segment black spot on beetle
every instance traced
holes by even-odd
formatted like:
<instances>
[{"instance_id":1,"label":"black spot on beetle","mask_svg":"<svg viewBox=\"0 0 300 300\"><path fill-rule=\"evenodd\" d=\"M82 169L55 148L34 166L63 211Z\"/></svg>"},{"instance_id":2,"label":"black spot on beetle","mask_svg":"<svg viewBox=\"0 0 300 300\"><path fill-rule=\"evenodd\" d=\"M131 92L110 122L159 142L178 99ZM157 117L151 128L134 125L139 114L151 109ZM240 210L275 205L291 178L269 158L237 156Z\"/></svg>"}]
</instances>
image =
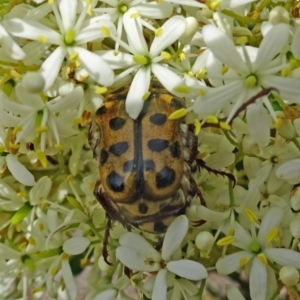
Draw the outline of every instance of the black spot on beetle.
<instances>
[{"instance_id":1,"label":"black spot on beetle","mask_svg":"<svg viewBox=\"0 0 300 300\"><path fill-rule=\"evenodd\" d=\"M162 169L156 175L156 184L157 188L164 188L171 185L175 180L176 174L174 170L166 166Z\"/></svg>"},{"instance_id":2,"label":"black spot on beetle","mask_svg":"<svg viewBox=\"0 0 300 300\"><path fill-rule=\"evenodd\" d=\"M164 139L152 139L148 141L148 145L149 149L155 152L160 152L167 148L170 142Z\"/></svg>"},{"instance_id":3,"label":"black spot on beetle","mask_svg":"<svg viewBox=\"0 0 300 300\"><path fill-rule=\"evenodd\" d=\"M166 122L167 118L167 116L165 114L161 113L156 113L150 117L150 122L156 125L162 125Z\"/></svg>"},{"instance_id":4,"label":"black spot on beetle","mask_svg":"<svg viewBox=\"0 0 300 300\"><path fill-rule=\"evenodd\" d=\"M129 147L127 142L118 142L120 143L116 143L110 146L109 149L110 152L117 156L121 156L123 154L127 151Z\"/></svg>"},{"instance_id":5,"label":"black spot on beetle","mask_svg":"<svg viewBox=\"0 0 300 300\"><path fill-rule=\"evenodd\" d=\"M111 129L116 131L117 130L121 129L124 125L126 123L126 119L120 117L116 117L114 118L109 121L109 125Z\"/></svg>"},{"instance_id":6,"label":"black spot on beetle","mask_svg":"<svg viewBox=\"0 0 300 300\"><path fill-rule=\"evenodd\" d=\"M142 214L146 214L148 211L148 207L144 202L140 202L142 203L139 203L138 208L139 212Z\"/></svg>"},{"instance_id":7,"label":"black spot on beetle","mask_svg":"<svg viewBox=\"0 0 300 300\"><path fill-rule=\"evenodd\" d=\"M144 170L147 171L154 170L155 166L155 164L153 160L144 160L143 162L144 166Z\"/></svg>"},{"instance_id":8,"label":"black spot on beetle","mask_svg":"<svg viewBox=\"0 0 300 300\"><path fill-rule=\"evenodd\" d=\"M97 109L96 114L97 115L101 115L105 113L106 113L107 109L105 105L101 106L101 107Z\"/></svg>"},{"instance_id":9,"label":"black spot on beetle","mask_svg":"<svg viewBox=\"0 0 300 300\"><path fill-rule=\"evenodd\" d=\"M180 158L181 152L181 150L180 145L178 141L175 141L174 143L170 145L170 149L171 155L175 158Z\"/></svg>"},{"instance_id":10,"label":"black spot on beetle","mask_svg":"<svg viewBox=\"0 0 300 300\"><path fill-rule=\"evenodd\" d=\"M123 170L124 172L128 172L132 171L133 167L133 160L129 160L131 161L126 161L123 165Z\"/></svg>"},{"instance_id":11,"label":"black spot on beetle","mask_svg":"<svg viewBox=\"0 0 300 300\"><path fill-rule=\"evenodd\" d=\"M109 156L108 152L104 149L102 149L100 155L100 161L101 165L105 164L105 163L107 160Z\"/></svg>"},{"instance_id":12,"label":"black spot on beetle","mask_svg":"<svg viewBox=\"0 0 300 300\"><path fill-rule=\"evenodd\" d=\"M181 101L177 98L173 98L170 102L170 105L176 108L182 108L182 106L183 106Z\"/></svg>"},{"instance_id":13,"label":"black spot on beetle","mask_svg":"<svg viewBox=\"0 0 300 300\"><path fill-rule=\"evenodd\" d=\"M155 232L162 233L166 231L167 226L161 221L158 221L154 223L153 228Z\"/></svg>"},{"instance_id":14,"label":"black spot on beetle","mask_svg":"<svg viewBox=\"0 0 300 300\"><path fill-rule=\"evenodd\" d=\"M118 192L122 192L124 189L124 178L114 171L113 171L107 176L106 180L108 187L113 191Z\"/></svg>"}]
</instances>

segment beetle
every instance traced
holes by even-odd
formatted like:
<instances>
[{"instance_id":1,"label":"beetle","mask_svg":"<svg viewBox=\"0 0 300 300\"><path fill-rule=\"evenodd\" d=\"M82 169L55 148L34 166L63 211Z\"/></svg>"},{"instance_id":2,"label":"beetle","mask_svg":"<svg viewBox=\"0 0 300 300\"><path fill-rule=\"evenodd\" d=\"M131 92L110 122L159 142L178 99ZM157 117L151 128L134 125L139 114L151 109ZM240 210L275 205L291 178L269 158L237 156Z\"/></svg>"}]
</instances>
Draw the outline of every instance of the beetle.
<instances>
[{"instance_id":1,"label":"beetle","mask_svg":"<svg viewBox=\"0 0 300 300\"><path fill-rule=\"evenodd\" d=\"M139 116L135 119L130 118L125 109L125 100L130 86L125 86L107 96L104 100L102 105L98 108L89 129L88 139L99 168L100 177L95 186L94 195L106 211L108 219L104 240L103 255L107 262L107 242L112 219L122 223L128 230L132 227L152 233L164 233L174 218L179 215L184 214L193 197L199 196L202 204L206 204L192 175L193 164L199 162L197 158L198 150L198 142L192 126L184 123L182 119L168 119L174 111L185 107L185 100L171 94L158 82L152 81L149 88L150 95L145 101Z\"/></svg>"}]
</instances>

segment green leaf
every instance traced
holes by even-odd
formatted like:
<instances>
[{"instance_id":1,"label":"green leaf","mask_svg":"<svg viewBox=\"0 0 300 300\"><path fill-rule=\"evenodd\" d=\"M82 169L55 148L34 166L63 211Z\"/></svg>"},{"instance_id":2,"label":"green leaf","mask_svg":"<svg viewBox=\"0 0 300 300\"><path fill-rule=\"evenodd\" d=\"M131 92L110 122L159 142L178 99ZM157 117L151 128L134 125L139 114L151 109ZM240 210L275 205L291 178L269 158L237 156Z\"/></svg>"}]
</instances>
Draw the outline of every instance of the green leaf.
<instances>
[{"instance_id":1,"label":"green leaf","mask_svg":"<svg viewBox=\"0 0 300 300\"><path fill-rule=\"evenodd\" d=\"M32 206L27 202L17 211L15 213L12 217L11 220L11 225L15 225L19 223L28 215L32 208Z\"/></svg>"}]
</instances>

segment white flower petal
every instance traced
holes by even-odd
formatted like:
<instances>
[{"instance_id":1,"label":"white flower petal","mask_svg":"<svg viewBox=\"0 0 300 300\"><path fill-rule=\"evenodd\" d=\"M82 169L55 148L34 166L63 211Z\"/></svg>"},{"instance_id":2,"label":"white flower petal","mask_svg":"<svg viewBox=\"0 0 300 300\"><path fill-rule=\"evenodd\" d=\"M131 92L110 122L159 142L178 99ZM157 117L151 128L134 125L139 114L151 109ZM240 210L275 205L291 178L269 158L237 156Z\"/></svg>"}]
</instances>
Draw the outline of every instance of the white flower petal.
<instances>
[{"instance_id":1,"label":"white flower petal","mask_svg":"<svg viewBox=\"0 0 300 300\"><path fill-rule=\"evenodd\" d=\"M101 292L94 297L93 300L115 300L117 295L117 291L113 289L108 289L110 290L107 290L103 292Z\"/></svg>"},{"instance_id":2,"label":"white flower petal","mask_svg":"<svg viewBox=\"0 0 300 300\"><path fill-rule=\"evenodd\" d=\"M234 225L234 233L235 231L234 238L234 243L237 243L239 247L245 250L247 250L249 246L249 245L253 240L253 239L249 232L242 226L237 222L235 222ZM229 225L226 234L229 234L229 232L232 228L231 229Z\"/></svg>"},{"instance_id":3,"label":"white flower petal","mask_svg":"<svg viewBox=\"0 0 300 300\"><path fill-rule=\"evenodd\" d=\"M132 66L136 64L135 63L133 60L133 56L131 54L119 52L116 54L115 55L115 51L96 51L95 53L99 54L110 66L113 69L127 69L127 68Z\"/></svg>"},{"instance_id":4,"label":"white flower petal","mask_svg":"<svg viewBox=\"0 0 300 300\"><path fill-rule=\"evenodd\" d=\"M70 267L69 262L68 260L63 259L61 269L62 267L62 273L64 281L66 288L66 290L70 300L76 300L77 294L77 287L73 276L72 271Z\"/></svg>"},{"instance_id":5,"label":"white flower petal","mask_svg":"<svg viewBox=\"0 0 300 300\"><path fill-rule=\"evenodd\" d=\"M202 205L198 207L197 208L197 215L198 215L204 220L214 222L219 222L228 218L230 214L230 211L228 210L224 212L218 212L214 210L210 210L210 209Z\"/></svg>"},{"instance_id":6,"label":"white flower petal","mask_svg":"<svg viewBox=\"0 0 300 300\"><path fill-rule=\"evenodd\" d=\"M289 26L286 24L279 24L272 27L268 32L260 44L256 59L254 63L254 71L264 68L282 49L286 44L288 40L289 36Z\"/></svg>"},{"instance_id":7,"label":"white flower petal","mask_svg":"<svg viewBox=\"0 0 300 300\"><path fill-rule=\"evenodd\" d=\"M45 81L45 84L44 91L47 91L53 84L58 74L61 67L62 62L64 59L66 55L66 49L62 47L57 47L49 56L44 62L41 67L40 69L40 73L43 77Z\"/></svg>"},{"instance_id":8,"label":"white flower petal","mask_svg":"<svg viewBox=\"0 0 300 300\"><path fill-rule=\"evenodd\" d=\"M186 216L185 215L181 215L174 219L174 220L170 225L165 235L162 248L162 258L165 260L169 260L172 255L180 246L187 233L189 226L189 222Z\"/></svg>"},{"instance_id":9,"label":"white flower petal","mask_svg":"<svg viewBox=\"0 0 300 300\"><path fill-rule=\"evenodd\" d=\"M173 261L168 262L166 268L171 272L181 277L191 280L199 281L207 277L208 274L207 271L203 265L195 261L184 259L181 260Z\"/></svg>"},{"instance_id":10,"label":"white flower petal","mask_svg":"<svg viewBox=\"0 0 300 300\"><path fill-rule=\"evenodd\" d=\"M246 259L250 260L253 256L254 255L246 251L241 251L223 257L218 260L216 264L216 268L217 272L221 275L227 275L232 273L236 271L240 268L240 263L241 259Z\"/></svg>"},{"instance_id":11,"label":"white flower petal","mask_svg":"<svg viewBox=\"0 0 300 300\"><path fill-rule=\"evenodd\" d=\"M229 300L245 300L245 299L242 294L236 286L230 284L226 284L226 292L228 299Z\"/></svg>"},{"instance_id":12,"label":"white flower petal","mask_svg":"<svg viewBox=\"0 0 300 300\"><path fill-rule=\"evenodd\" d=\"M35 184L35 180L33 175L18 161L16 157L10 154L9 153L6 157L7 166L9 170L16 180L18 181L22 184L28 186L32 186Z\"/></svg>"},{"instance_id":13,"label":"white flower petal","mask_svg":"<svg viewBox=\"0 0 300 300\"><path fill-rule=\"evenodd\" d=\"M235 160L235 156L232 152L219 150L217 153L215 153L211 154L208 158L205 159L205 163L210 167L216 169L222 169L232 164Z\"/></svg>"},{"instance_id":14,"label":"white flower petal","mask_svg":"<svg viewBox=\"0 0 300 300\"><path fill-rule=\"evenodd\" d=\"M262 220L257 238L262 244L266 242L266 237L273 228L278 226L280 223L282 219L283 215L283 209L282 209L278 207L272 207L267 211Z\"/></svg>"},{"instance_id":15,"label":"white flower petal","mask_svg":"<svg viewBox=\"0 0 300 300\"><path fill-rule=\"evenodd\" d=\"M21 255L21 253L9 247L9 246L2 243L0 243L0 253L1 259L19 259Z\"/></svg>"},{"instance_id":16,"label":"white flower petal","mask_svg":"<svg viewBox=\"0 0 300 300\"><path fill-rule=\"evenodd\" d=\"M277 248L268 248L263 251L267 258L276 263L282 266L292 266L298 269L300 269L300 253L292 250L291 249Z\"/></svg>"},{"instance_id":17,"label":"white flower petal","mask_svg":"<svg viewBox=\"0 0 300 300\"><path fill-rule=\"evenodd\" d=\"M254 257L251 269L249 276L249 282L251 299L260 300L266 300L267 288L267 271L265 265L256 257Z\"/></svg>"},{"instance_id":18,"label":"white flower petal","mask_svg":"<svg viewBox=\"0 0 300 300\"><path fill-rule=\"evenodd\" d=\"M135 7L141 15L141 16L152 19L164 19L170 17L173 11L173 6L171 3L163 2L165 1L160 2L152 1L153 2L146 3L144 2L139 5L136 5Z\"/></svg>"},{"instance_id":19,"label":"white flower petal","mask_svg":"<svg viewBox=\"0 0 300 300\"><path fill-rule=\"evenodd\" d=\"M137 71L131 84L127 95L125 104L127 113L128 113L131 118L136 119L139 115L143 107L144 103L143 97L148 90L149 90L150 82L150 68L145 67L142 67Z\"/></svg>"},{"instance_id":20,"label":"white flower petal","mask_svg":"<svg viewBox=\"0 0 300 300\"><path fill-rule=\"evenodd\" d=\"M293 159L284 163L280 166L278 168L276 172L276 176L289 182L293 184L297 184L300 180L300 159Z\"/></svg>"},{"instance_id":21,"label":"white flower petal","mask_svg":"<svg viewBox=\"0 0 300 300\"><path fill-rule=\"evenodd\" d=\"M41 58L46 51L50 46L49 44L43 44L38 41L34 41L27 43L23 48L24 53L25 51L26 56L23 60L23 61L25 65L29 65L36 64Z\"/></svg>"},{"instance_id":22,"label":"white flower petal","mask_svg":"<svg viewBox=\"0 0 300 300\"><path fill-rule=\"evenodd\" d=\"M167 283L166 279L167 275L167 270L165 269L161 269L156 276L154 286L152 295L152 299L159 300L167 300Z\"/></svg>"},{"instance_id":23,"label":"white flower petal","mask_svg":"<svg viewBox=\"0 0 300 300\"><path fill-rule=\"evenodd\" d=\"M268 116L266 109L263 107L262 103L258 102L260 103L254 103L248 106L246 112L247 121L250 134L253 139L258 145L262 147L266 147L269 143L270 139L270 128Z\"/></svg>"},{"instance_id":24,"label":"white flower petal","mask_svg":"<svg viewBox=\"0 0 300 300\"><path fill-rule=\"evenodd\" d=\"M7 32L4 27L0 24L0 29L1 45L3 49L10 57L14 59L19 60L23 59L25 57L25 53L22 49L11 37Z\"/></svg>"},{"instance_id":25,"label":"white flower petal","mask_svg":"<svg viewBox=\"0 0 300 300\"><path fill-rule=\"evenodd\" d=\"M16 19L5 20L3 23L5 27L12 35L23 38L33 40L39 40L41 37L46 38L47 43L59 45L63 43L61 35L54 30L47 27L36 21L20 19L14 18Z\"/></svg>"},{"instance_id":26,"label":"white flower petal","mask_svg":"<svg viewBox=\"0 0 300 300\"><path fill-rule=\"evenodd\" d=\"M63 24L63 28L59 28L62 30L64 30L63 34L67 33L65 32L72 29L73 29L75 24L76 14L77 5L78 1L60 0L58 3L59 9L61 16L61 20ZM56 5L56 3L51 4L54 5Z\"/></svg>"},{"instance_id":27,"label":"white flower petal","mask_svg":"<svg viewBox=\"0 0 300 300\"><path fill-rule=\"evenodd\" d=\"M16 90L16 94L19 100L23 105L21 106L27 106L27 109L34 110L36 111L41 110L44 108L45 104L41 98L39 94L34 93L30 93L24 88L23 83L18 83L15 89ZM23 116L27 113L23 113L22 116Z\"/></svg>"},{"instance_id":28,"label":"white flower petal","mask_svg":"<svg viewBox=\"0 0 300 300\"><path fill-rule=\"evenodd\" d=\"M298 85L299 85L299 80L298 78L294 78L277 76L267 75L269 76L262 76L261 80L260 81L261 83L265 88L272 87L276 88L279 92L281 97L285 100L289 101L292 103L300 103L300 97Z\"/></svg>"},{"instance_id":29,"label":"white flower petal","mask_svg":"<svg viewBox=\"0 0 300 300\"><path fill-rule=\"evenodd\" d=\"M85 49L80 47L74 47L73 50L79 54L78 58L82 66L90 75L95 81L105 86L108 86L112 84L114 80L114 74L111 68L107 62L103 60L100 56Z\"/></svg>"},{"instance_id":30,"label":"white flower petal","mask_svg":"<svg viewBox=\"0 0 300 300\"><path fill-rule=\"evenodd\" d=\"M29 194L30 204L33 205L37 205L38 203L42 203L40 202L47 197L51 189L52 183L50 179L46 176L42 176L44 177L41 177L30 191Z\"/></svg>"},{"instance_id":31,"label":"white flower petal","mask_svg":"<svg viewBox=\"0 0 300 300\"><path fill-rule=\"evenodd\" d=\"M150 53L152 57L159 55L162 50L169 46L173 43L185 32L186 24L184 17L180 16L175 16L167 20L161 28L162 32L161 35L155 37L151 45L150 49Z\"/></svg>"},{"instance_id":32,"label":"white flower petal","mask_svg":"<svg viewBox=\"0 0 300 300\"><path fill-rule=\"evenodd\" d=\"M134 54L138 53L142 55L144 55L148 54L148 47L144 37L143 30L143 28L140 17L132 17L132 15L138 13L138 11L134 8L130 8L123 16L123 22L125 30L127 34L127 38L130 45L133 50Z\"/></svg>"},{"instance_id":33,"label":"white flower petal","mask_svg":"<svg viewBox=\"0 0 300 300\"><path fill-rule=\"evenodd\" d=\"M219 60L228 66L242 74L248 73L248 71L245 63L242 59L233 43L228 37L228 36L219 29L213 25L207 25L203 27L202 35L203 33L203 38L206 44L216 57Z\"/></svg>"},{"instance_id":34,"label":"white flower petal","mask_svg":"<svg viewBox=\"0 0 300 300\"><path fill-rule=\"evenodd\" d=\"M298 26L294 34L293 40L291 46L292 51L295 57L299 59L300 59L300 26Z\"/></svg>"},{"instance_id":35,"label":"white flower petal","mask_svg":"<svg viewBox=\"0 0 300 300\"><path fill-rule=\"evenodd\" d=\"M88 247L90 243L90 242L87 238L83 237L72 237L64 242L63 247L63 251L68 254L71 255L77 255L83 253Z\"/></svg>"}]
</instances>

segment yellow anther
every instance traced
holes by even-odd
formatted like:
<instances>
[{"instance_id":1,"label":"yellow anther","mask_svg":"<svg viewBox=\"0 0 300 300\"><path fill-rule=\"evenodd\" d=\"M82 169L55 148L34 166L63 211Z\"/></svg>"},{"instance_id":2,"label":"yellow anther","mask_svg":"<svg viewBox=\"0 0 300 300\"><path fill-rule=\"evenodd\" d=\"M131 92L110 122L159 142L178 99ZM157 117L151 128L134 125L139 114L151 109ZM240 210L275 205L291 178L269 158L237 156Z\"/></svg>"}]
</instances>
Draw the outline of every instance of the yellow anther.
<instances>
[{"instance_id":1,"label":"yellow anther","mask_svg":"<svg viewBox=\"0 0 300 300\"><path fill-rule=\"evenodd\" d=\"M220 121L219 126L220 124L220 128L224 130L229 131L232 129L230 125L228 123Z\"/></svg>"},{"instance_id":2,"label":"yellow anther","mask_svg":"<svg viewBox=\"0 0 300 300\"><path fill-rule=\"evenodd\" d=\"M22 126L19 125L15 127L13 131L13 134L17 134L15 133L22 131Z\"/></svg>"},{"instance_id":3,"label":"yellow anther","mask_svg":"<svg viewBox=\"0 0 300 300\"><path fill-rule=\"evenodd\" d=\"M292 68L293 69L298 67L298 63L297 59L293 58L292 57L289 61L291 69Z\"/></svg>"},{"instance_id":4,"label":"yellow anther","mask_svg":"<svg viewBox=\"0 0 300 300\"><path fill-rule=\"evenodd\" d=\"M61 144L55 144L54 146L57 150L61 151L63 148Z\"/></svg>"},{"instance_id":5,"label":"yellow anther","mask_svg":"<svg viewBox=\"0 0 300 300\"><path fill-rule=\"evenodd\" d=\"M168 60L172 59L172 56L169 52L163 51L159 54L165 59L163 60Z\"/></svg>"},{"instance_id":6,"label":"yellow anther","mask_svg":"<svg viewBox=\"0 0 300 300\"><path fill-rule=\"evenodd\" d=\"M81 64L79 60L77 58L75 61L75 66L77 69L80 65Z\"/></svg>"},{"instance_id":7,"label":"yellow anther","mask_svg":"<svg viewBox=\"0 0 300 300\"><path fill-rule=\"evenodd\" d=\"M136 18L140 17L140 13L138 12L136 12L132 14L131 13L130 18Z\"/></svg>"},{"instance_id":8,"label":"yellow anther","mask_svg":"<svg viewBox=\"0 0 300 300\"><path fill-rule=\"evenodd\" d=\"M201 124L199 120L197 119L195 119L194 122L195 130L194 131L195 135L198 135L200 133L201 129Z\"/></svg>"},{"instance_id":9,"label":"yellow anther","mask_svg":"<svg viewBox=\"0 0 300 300\"><path fill-rule=\"evenodd\" d=\"M206 69L204 68L202 68L197 72L196 77L197 79L202 80L200 79L205 79L206 71Z\"/></svg>"},{"instance_id":10,"label":"yellow anther","mask_svg":"<svg viewBox=\"0 0 300 300\"><path fill-rule=\"evenodd\" d=\"M11 142L9 142L9 147L13 149L19 149L20 148L20 144L14 144Z\"/></svg>"},{"instance_id":11,"label":"yellow anther","mask_svg":"<svg viewBox=\"0 0 300 300\"><path fill-rule=\"evenodd\" d=\"M22 242L19 246L18 248L21 250L25 249L27 247L28 243L26 242Z\"/></svg>"},{"instance_id":12,"label":"yellow anther","mask_svg":"<svg viewBox=\"0 0 300 300\"><path fill-rule=\"evenodd\" d=\"M186 54L183 52L182 51L179 55L180 60L182 61L186 59Z\"/></svg>"},{"instance_id":13,"label":"yellow anther","mask_svg":"<svg viewBox=\"0 0 300 300\"><path fill-rule=\"evenodd\" d=\"M205 94L205 90L200 88L197 90L197 94L200 96L204 96Z\"/></svg>"},{"instance_id":14,"label":"yellow anther","mask_svg":"<svg viewBox=\"0 0 300 300\"><path fill-rule=\"evenodd\" d=\"M184 117L187 113L187 110L184 108L180 108L182 109L179 109L175 111L171 114L170 115L168 118L168 119L173 120L179 119Z\"/></svg>"},{"instance_id":15,"label":"yellow anther","mask_svg":"<svg viewBox=\"0 0 300 300\"><path fill-rule=\"evenodd\" d=\"M58 271L58 267L56 266L52 268L51 271L50 270L52 276L55 276L56 275Z\"/></svg>"},{"instance_id":16,"label":"yellow anther","mask_svg":"<svg viewBox=\"0 0 300 300\"><path fill-rule=\"evenodd\" d=\"M248 38L246 36L242 36L240 37L236 40L236 44L239 45L244 45L248 42Z\"/></svg>"},{"instance_id":17,"label":"yellow anther","mask_svg":"<svg viewBox=\"0 0 300 300\"><path fill-rule=\"evenodd\" d=\"M78 52L73 52L69 57L70 60L74 60L78 58Z\"/></svg>"},{"instance_id":18,"label":"yellow anther","mask_svg":"<svg viewBox=\"0 0 300 300\"><path fill-rule=\"evenodd\" d=\"M203 258L210 258L210 257L207 251L200 251L200 256Z\"/></svg>"},{"instance_id":19,"label":"yellow anther","mask_svg":"<svg viewBox=\"0 0 300 300\"><path fill-rule=\"evenodd\" d=\"M230 236L234 236L235 234L235 228L230 228L229 233Z\"/></svg>"},{"instance_id":20,"label":"yellow anther","mask_svg":"<svg viewBox=\"0 0 300 300\"><path fill-rule=\"evenodd\" d=\"M87 265L89 261L87 257L85 257L80 260L80 265L83 267Z\"/></svg>"},{"instance_id":21,"label":"yellow anther","mask_svg":"<svg viewBox=\"0 0 300 300\"><path fill-rule=\"evenodd\" d=\"M244 257L240 259L239 263L239 267L244 267L242 266L246 265L249 260L248 258Z\"/></svg>"},{"instance_id":22,"label":"yellow anther","mask_svg":"<svg viewBox=\"0 0 300 300\"><path fill-rule=\"evenodd\" d=\"M92 5L90 4L88 4L87 13L90 17L92 14Z\"/></svg>"},{"instance_id":23,"label":"yellow anther","mask_svg":"<svg viewBox=\"0 0 300 300\"><path fill-rule=\"evenodd\" d=\"M45 228L43 223L39 223L38 227L41 232L44 231Z\"/></svg>"},{"instance_id":24,"label":"yellow anther","mask_svg":"<svg viewBox=\"0 0 300 300\"><path fill-rule=\"evenodd\" d=\"M66 253L62 253L61 259L64 260L68 260L69 259L69 255Z\"/></svg>"},{"instance_id":25,"label":"yellow anther","mask_svg":"<svg viewBox=\"0 0 300 300\"><path fill-rule=\"evenodd\" d=\"M102 94L106 93L108 89L105 87L98 87L95 91L96 94Z\"/></svg>"},{"instance_id":26,"label":"yellow anther","mask_svg":"<svg viewBox=\"0 0 300 300\"><path fill-rule=\"evenodd\" d=\"M272 228L268 234L267 234L266 239L269 243L270 242L274 240L278 237L279 231L277 227L273 227L275 228Z\"/></svg>"},{"instance_id":27,"label":"yellow anther","mask_svg":"<svg viewBox=\"0 0 300 300\"><path fill-rule=\"evenodd\" d=\"M36 242L34 238L30 236L28 239L29 244L34 245L36 245Z\"/></svg>"},{"instance_id":28,"label":"yellow anther","mask_svg":"<svg viewBox=\"0 0 300 300\"><path fill-rule=\"evenodd\" d=\"M46 211L48 208L48 207L47 203L43 202L45 203L42 203L41 207L40 207L42 211Z\"/></svg>"},{"instance_id":29,"label":"yellow anther","mask_svg":"<svg viewBox=\"0 0 300 300\"><path fill-rule=\"evenodd\" d=\"M81 117L74 119L73 124L75 126L79 125L79 123L80 125L83 120L83 118Z\"/></svg>"},{"instance_id":30,"label":"yellow anther","mask_svg":"<svg viewBox=\"0 0 300 300\"><path fill-rule=\"evenodd\" d=\"M54 0L48 0L49 5L50 4L53 4Z\"/></svg>"},{"instance_id":31,"label":"yellow anther","mask_svg":"<svg viewBox=\"0 0 300 300\"><path fill-rule=\"evenodd\" d=\"M275 129L279 129L282 125L283 122L281 118L278 118L276 122L274 123L274 127Z\"/></svg>"},{"instance_id":32,"label":"yellow anther","mask_svg":"<svg viewBox=\"0 0 300 300\"><path fill-rule=\"evenodd\" d=\"M40 133L39 134L47 131L48 129L48 127L46 126L42 126L38 127L35 129L36 133Z\"/></svg>"},{"instance_id":33,"label":"yellow anther","mask_svg":"<svg viewBox=\"0 0 300 300\"><path fill-rule=\"evenodd\" d=\"M148 97L152 94L150 93L152 92L148 91L142 96L142 100L144 101L148 99Z\"/></svg>"},{"instance_id":34,"label":"yellow anther","mask_svg":"<svg viewBox=\"0 0 300 300\"><path fill-rule=\"evenodd\" d=\"M207 6L212 10L216 10L219 6L220 5L220 1L218 0L213 0L211 1L206 1Z\"/></svg>"},{"instance_id":35,"label":"yellow anther","mask_svg":"<svg viewBox=\"0 0 300 300\"><path fill-rule=\"evenodd\" d=\"M27 195L28 194L24 191L17 193L17 196L20 197L26 197Z\"/></svg>"},{"instance_id":36,"label":"yellow anther","mask_svg":"<svg viewBox=\"0 0 300 300\"><path fill-rule=\"evenodd\" d=\"M218 239L217 245L220 246L227 246L233 243L234 241L234 237L232 236L227 236L223 238L222 237L219 241Z\"/></svg>"},{"instance_id":37,"label":"yellow anther","mask_svg":"<svg viewBox=\"0 0 300 300\"><path fill-rule=\"evenodd\" d=\"M173 90L180 93L190 93L191 91L191 87L190 87L186 85L179 85L177 86L173 89Z\"/></svg>"},{"instance_id":38,"label":"yellow anther","mask_svg":"<svg viewBox=\"0 0 300 300\"><path fill-rule=\"evenodd\" d=\"M228 72L229 68L228 66L223 66L222 69L222 75L226 74Z\"/></svg>"},{"instance_id":39,"label":"yellow anther","mask_svg":"<svg viewBox=\"0 0 300 300\"><path fill-rule=\"evenodd\" d=\"M247 208L245 209L245 213L248 219L252 222L258 221L258 217L257 216L251 209Z\"/></svg>"},{"instance_id":40,"label":"yellow anther","mask_svg":"<svg viewBox=\"0 0 300 300\"><path fill-rule=\"evenodd\" d=\"M257 79L256 76L252 75L251 75L247 77L245 81L245 83L246 87L250 88L254 87L257 83Z\"/></svg>"},{"instance_id":41,"label":"yellow anther","mask_svg":"<svg viewBox=\"0 0 300 300\"><path fill-rule=\"evenodd\" d=\"M219 123L219 121L217 117L213 115L210 115L206 117L206 120L208 123L217 124Z\"/></svg>"},{"instance_id":42,"label":"yellow anther","mask_svg":"<svg viewBox=\"0 0 300 300\"><path fill-rule=\"evenodd\" d=\"M291 67L289 66L287 67L282 69L281 71L281 75L282 77L286 77L290 75L291 73Z\"/></svg>"},{"instance_id":43,"label":"yellow anther","mask_svg":"<svg viewBox=\"0 0 300 300\"><path fill-rule=\"evenodd\" d=\"M72 175L68 175L66 179L67 184L72 178Z\"/></svg>"},{"instance_id":44,"label":"yellow anther","mask_svg":"<svg viewBox=\"0 0 300 300\"><path fill-rule=\"evenodd\" d=\"M0 145L0 152L3 152L6 148L6 146L2 145Z\"/></svg>"},{"instance_id":45,"label":"yellow anther","mask_svg":"<svg viewBox=\"0 0 300 300\"><path fill-rule=\"evenodd\" d=\"M261 262L265 265L268 265L268 261L267 258L264 253L261 253L257 255L257 256Z\"/></svg>"},{"instance_id":46,"label":"yellow anther","mask_svg":"<svg viewBox=\"0 0 300 300\"><path fill-rule=\"evenodd\" d=\"M278 236L274 239L275 243L275 244L278 248L281 247L281 240L279 236Z\"/></svg>"},{"instance_id":47,"label":"yellow anther","mask_svg":"<svg viewBox=\"0 0 300 300\"><path fill-rule=\"evenodd\" d=\"M91 182L93 183L90 183L89 188L90 190L94 190L95 186L95 182Z\"/></svg>"},{"instance_id":48,"label":"yellow anther","mask_svg":"<svg viewBox=\"0 0 300 300\"><path fill-rule=\"evenodd\" d=\"M160 28L157 28L155 31L155 35L156 37L160 36L163 32L163 30L160 26Z\"/></svg>"},{"instance_id":49,"label":"yellow anther","mask_svg":"<svg viewBox=\"0 0 300 300\"><path fill-rule=\"evenodd\" d=\"M190 71L186 74L190 77L194 77L194 75L192 71Z\"/></svg>"},{"instance_id":50,"label":"yellow anther","mask_svg":"<svg viewBox=\"0 0 300 300\"><path fill-rule=\"evenodd\" d=\"M100 29L103 35L108 36L110 36L110 32L108 28L104 26L101 26Z\"/></svg>"},{"instance_id":51,"label":"yellow anther","mask_svg":"<svg viewBox=\"0 0 300 300\"><path fill-rule=\"evenodd\" d=\"M38 293L43 291L44 290L40 287L36 287L38 288L33 288L32 291L33 294Z\"/></svg>"},{"instance_id":52,"label":"yellow anther","mask_svg":"<svg viewBox=\"0 0 300 300\"><path fill-rule=\"evenodd\" d=\"M41 163L44 168L48 167L47 166L47 160L46 156L44 152L40 150L36 150L35 153L37 157Z\"/></svg>"},{"instance_id":53,"label":"yellow anther","mask_svg":"<svg viewBox=\"0 0 300 300\"><path fill-rule=\"evenodd\" d=\"M38 34L37 39L38 41L44 44L48 43L47 42L47 38L45 36L39 35Z\"/></svg>"}]
</instances>

